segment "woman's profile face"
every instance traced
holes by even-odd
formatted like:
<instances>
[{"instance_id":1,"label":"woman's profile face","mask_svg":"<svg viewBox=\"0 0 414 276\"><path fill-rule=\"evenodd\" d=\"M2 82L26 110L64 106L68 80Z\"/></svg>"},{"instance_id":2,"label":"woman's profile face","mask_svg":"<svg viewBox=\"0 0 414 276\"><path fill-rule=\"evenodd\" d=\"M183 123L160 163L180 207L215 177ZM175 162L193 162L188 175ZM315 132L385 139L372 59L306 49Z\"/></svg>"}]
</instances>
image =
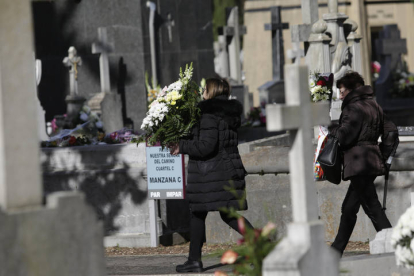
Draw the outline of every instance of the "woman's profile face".
<instances>
[{"instance_id":1,"label":"woman's profile face","mask_svg":"<svg viewBox=\"0 0 414 276\"><path fill-rule=\"evenodd\" d=\"M204 87L202 96L204 100L210 99L209 98L209 96L207 92L207 88L205 87Z\"/></svg>"},{"instance_id":2,"label":"woman's profile face","mask_svg":"<svg viewBox=\"0 0 414 276\"><path fill-rule=\"evenodd\" d=\"M343 101L345 97L349 94L350 90L345 87L342 84L339 89L340 90L339 94L339 98L342 102Z\"/></svg>"}]
</instances>

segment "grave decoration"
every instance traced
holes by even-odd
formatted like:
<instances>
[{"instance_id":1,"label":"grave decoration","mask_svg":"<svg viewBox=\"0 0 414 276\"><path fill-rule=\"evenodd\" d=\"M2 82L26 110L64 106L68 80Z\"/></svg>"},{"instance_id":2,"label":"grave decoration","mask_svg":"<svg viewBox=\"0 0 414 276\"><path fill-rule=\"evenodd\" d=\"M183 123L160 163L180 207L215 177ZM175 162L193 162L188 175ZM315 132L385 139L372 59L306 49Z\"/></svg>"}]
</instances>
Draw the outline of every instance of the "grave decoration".
<instances>
[{"instance_id":1,"label":"grave decoration","mask_svg":"<svg viewBox=\"0 0 414 276\"><path fill-rule=\"evenodd\" d=\"M247 115L247 119L243 124L242 126L247 127L247 126L256 127L265 126L266 124L266 117L265 104L267 104L263 101L260 107L251 107L250 111Z\"/></svg>"},{"instance_id":2,"label":"grave decoration","mask_svg":"<svg viewBox=\"0 0 414 276\"><path fill-rule=\"evenodd\" d=\"M333 85L333 74L329 73L324 73L312 72L309 77L309 85L311 101L314 102L331 102L333 93L332 87ZM324 147L326 143L326 136L328 135L328 131L327 127L323 126L315 126L315 137L317 137L317 145L314 158L314 177L315 181L324 181L325 179L322 168L317 160L319 153Z\"/></svg>"},{"instance_id":3,"label":"grave decoration","mask_svg":"<svg viewBox=\"0 0 414 276\"><path fill-rule=\"evenodd\" d=\"M395 249L395 253L397 265L412 269L414 268L414 222L414 206L412 206L406 210L406 211L399 219L396 226L394 228L392 233L391 242L392 245Z\"/></svg>"},{"instance_id":4,"label":"grave decoration","mask_svg":"<svg viewBox=\"0 0 414 276\"><path fill-rule=\"evenodd\" d=\"M316 72L314 72L310 74L309 81L310 93L311 97L311 101L315 102L326 101L331 101L332 98L333 74L327 73L323 74Z\"/></svg>"},{"instance_id":5,"label":"grave decoration","mask_svg":"<svg viewBox=\"0 0 414 276\"><path fill-rule=\"evenodd\" d=\"M56 123L56 119L52 120L51 125L53 130L52 135L48 141L41 141L41 147L65 147L89 145L97 145L101 143L110 144L129 143L127 142L133 143L137 142L140 136L136 132L131 129L125 128L105 135L104 126L98 115L90 109L89 105L84 105L78 115L73 118L72 122L76 127L72 129L59 129Z\"/></svg>"},{"instance_id":6,"label":"grave decoration","mask_svg":"<svg viewBox=\"0 0 414 276\"><path fill-rule=\"evenodd\" d=\"M180 69L179 80L163 88L156 99L150 105L147 114L142 123L141 128L145 133L140 141L146 140L149 145L155 145L158 141L163 148L169 144L178 142L180 138L188 136L192 128L199 118L200 114L200 110L196 105L201 99L199 87L192 79L193 71L192 62L189 67L187 63L184 73L181 67Z\"/></svg>"},{"instance_id":7,"label":"grave decoration","mask_svg":"<svg viewBox=\"0 0 414 276\"><path fill-rule=\"evenodd\" d=\"M393 85L390 91L392 99L393 98L409 98L414 97L414 73L410 73L405 65L402 70L397 70L392 74L393 84Z\"/></svg>"}]
</instances>

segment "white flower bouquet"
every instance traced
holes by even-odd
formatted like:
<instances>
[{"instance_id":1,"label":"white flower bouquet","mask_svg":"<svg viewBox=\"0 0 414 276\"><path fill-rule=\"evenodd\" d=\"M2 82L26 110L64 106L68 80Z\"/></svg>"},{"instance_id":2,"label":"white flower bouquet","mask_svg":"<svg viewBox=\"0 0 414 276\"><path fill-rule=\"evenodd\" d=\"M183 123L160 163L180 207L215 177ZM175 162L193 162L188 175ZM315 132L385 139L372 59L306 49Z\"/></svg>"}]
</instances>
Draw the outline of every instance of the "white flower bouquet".
<instances>
[{"instance_id":1,"label":"white flower bouquet","mask_svg":"<svg viewBox=\"0 0 414 276\"><path fill-rule=\"evenodd\" d=\"M186 65L185 72L180 68L179 80L168 86L164 87L157 97L150 105L146 116L140 128L147 132L143 137L148 144L152 145L158 142L164 147L171 143L176 143L182 138L190 134L191 129L198 120L200 113L200 109L196 106L201 99L198 85L192 79L193 69L192 64L190 66Z\"/></svg>"},{"instance_id":2,"label":"white flower bouquet","mask_svg":"<svg viewBox=\"0 0 414 276\"><path fill-rule=\"evenodd\" d=\"M311 99L313 102L326 101L330 101L332 97L332 96L333 74L329 74L311 73L309 79L309 86L311 95Z\"/></svg>"},{"instance_id":3,"label":"white flower bouquet","mask_svg":"<svg viewBox=\"0 0 414 276\"><path fill-rule=\"evenodd\" d=\"M400 217L397 224L394 228L392 233L391 242L392 246L396 249L395 253L397 265L402 266L413 269L414 267L414 205L413 207L408 208L404 214Z\"/></svg>"}]
</instances>

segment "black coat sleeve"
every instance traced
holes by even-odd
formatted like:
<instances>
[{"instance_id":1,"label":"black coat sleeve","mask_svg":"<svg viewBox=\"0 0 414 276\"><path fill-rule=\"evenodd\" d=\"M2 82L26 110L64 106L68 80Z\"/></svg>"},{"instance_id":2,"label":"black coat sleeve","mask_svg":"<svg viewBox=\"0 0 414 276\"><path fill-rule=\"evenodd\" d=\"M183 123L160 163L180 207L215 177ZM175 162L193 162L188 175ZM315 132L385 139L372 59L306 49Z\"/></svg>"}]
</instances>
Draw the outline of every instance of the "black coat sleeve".
<instances>
[{"instance_id":1,"label":"black coat sleeve","mask_svg":"<svg viewBox=\"0 0 414 276\"><path fill-rule=\"evenodd\" d=\"M186 140L180 140L179 147L179 151L183 154L187 154L192 157L197 158L204 158L209 156L213 154L218 149L219 133L218 127L219 121L217 117L213 115L209 114L203 114L201 117L200 122L198 139Z\"/></svg>"},{"instance_id":2,"label":"black coat sleeve","mask_svg":"<svg viewBox=\"0 0 414 276\"><path fill-rule=\"evenodd\" d=\"M392 121L388 119L386 115L384 113L384 120L382 133L381 138L380 149L384 160L388 159L388 158L396 148L397 146L398 148L399 140L398 130L396 126Z\"/></svg>"}]
</instances>

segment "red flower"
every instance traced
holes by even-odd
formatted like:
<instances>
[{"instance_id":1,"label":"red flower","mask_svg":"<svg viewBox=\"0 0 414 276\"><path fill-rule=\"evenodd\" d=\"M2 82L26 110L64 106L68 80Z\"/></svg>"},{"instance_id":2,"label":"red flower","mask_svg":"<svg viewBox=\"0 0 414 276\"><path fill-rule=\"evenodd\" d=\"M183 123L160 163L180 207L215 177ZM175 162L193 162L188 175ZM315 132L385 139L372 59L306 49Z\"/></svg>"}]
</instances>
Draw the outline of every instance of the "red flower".
<instances>
[{"instance_id":1,"label":"red flower","mask_svg":"<svg viewBox=\"0 0 414 276\"><path fill-rule=\"evenodd\" d=\"M326 85L326 82L323 80L319 80L317 83L317 85L324 86Z\"/></svg>"},{"instance_id":2,"label":"red flower","mask_svg":"<svg viewBox=\"0 0 414 276\"><path fill-rule=\"evenodd\" d=\"M74 136L71 136L69 139L69 143L68 141L69 145L75 145L77 140Z\"/></svg>"}]
</instances>

